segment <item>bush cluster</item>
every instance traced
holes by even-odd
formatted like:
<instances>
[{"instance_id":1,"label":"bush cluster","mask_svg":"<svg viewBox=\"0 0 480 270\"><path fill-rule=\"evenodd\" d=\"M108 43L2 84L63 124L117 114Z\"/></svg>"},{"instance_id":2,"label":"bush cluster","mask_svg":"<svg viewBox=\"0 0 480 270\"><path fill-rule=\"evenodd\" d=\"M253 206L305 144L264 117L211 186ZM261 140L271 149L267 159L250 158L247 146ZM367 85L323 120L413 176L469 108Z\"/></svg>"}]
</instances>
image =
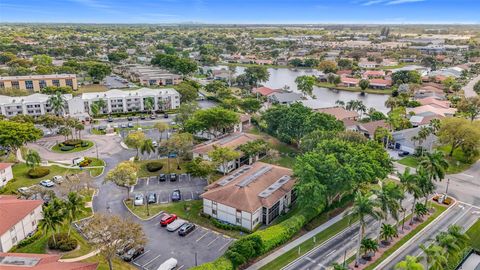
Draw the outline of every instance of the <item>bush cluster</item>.
<instances>
[{"instance_id":1,"label":"bush cluster","mask_svg":"<svg viewBox=\"0 0 480 270\"><path fill-rule=\"evenodd\" d=\"M29 237L24 239L17 244L14 249L11 250L11 252L15 251L15 250L26 246L29 245L39 239L42 235L43 234L39 231L36 231L33 235Z\"/></svg>"},{"instance_id":2,"label":"bush cluster","mask_svg":"<svg viewBox=\"0 0 480 270\"><path fill-rule=\"evenodd\" d=\"M90 165L93 161L93 160L89 158L85 158L84 160L79 163L79 167L86 167Z\"/></svg>"},{"instance_id":3,"label":"bush cluster","mask_svg":"<svg viewBox=\"0 0 480 270\"><path fill-rule=\"evenodd\" d=\"M37 167L30 169L27 173L30 178L40 178L45 176L49 174L50 172L49 168L45 167Z\"/></svg>"},{"instance_id":4,"label":"bush cluster","mask_svg":"<svg viewBox=\"0 0 480 270\"><path fill-rule=\"evenodd\" d=\"M150 172L155 172L161 170L163 167L163 163L159 161L153 161L146 164L146 169Z\"/></svg>"},{"instance_id":5,"label":"bush cluster","mask_svg":"<svg viewBox=\"0 0 480 270\"><path fill-rule=\"evenodd\" d=\"M70 151L74 149L75 147L76 146L72 146L64 145L60 147L60 150L63 151Z\"/></svg>"},{"instance_id":6,"label":"bush cluster","mask_svg":"<svg viewBox=\"0 0 480 270\"><path fill-rule=\"evenodd\" d=\"M78 145L81 145L83 141L79 139L70 139L63 142L63 144L67 146L74 146L74 147Z\"/></svg>"},{"instance_id":7,"label":"bush cluster","mask_svg":"<svg viewBox=\"0 0 480 270\"><path fill-rule=\"evenodd\" d=\"M53 237L54 236L50 236L48 240L48 246L50 249L54 249L62 251L69 251L73 250L77 247L78 243L76 239L69 237L67 233L57 233L59 234L55 234L55 243Z\"/></svg>"},{"instance_id":8,"label":"bush cluster","mask_svg":"<svg viewBox=\"0 0 480 270\"><path fill-rule=\"evenodd\" d=\"M224 223L214 218L211 219L213 225L219 229L237 231L241 231L245 233L251 233L251 231L241 226L230 224Z\"/></svg>"},{"instance_id":9,"label":"bush cluster","mask_svg":"<svg viewBox=\"0 0 480 270\"><path fill-rule=\"evenodd\" d=\"M62 151L70 151L74 149L75 148L86 147L90 144L86 141L85 141L78 139L69 139L71 140L67 140L62 143L59 144L61 152Z\"/></svg>"}]
</instances>

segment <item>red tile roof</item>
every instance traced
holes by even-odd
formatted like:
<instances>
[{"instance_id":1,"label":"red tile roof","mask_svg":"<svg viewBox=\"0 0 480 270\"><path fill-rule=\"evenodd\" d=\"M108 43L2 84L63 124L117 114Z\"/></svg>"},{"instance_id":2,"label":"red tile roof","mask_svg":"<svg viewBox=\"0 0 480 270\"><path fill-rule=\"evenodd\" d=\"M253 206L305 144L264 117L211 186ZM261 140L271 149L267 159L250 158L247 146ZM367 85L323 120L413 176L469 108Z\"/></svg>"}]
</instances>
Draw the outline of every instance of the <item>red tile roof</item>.
<instances>
[{"instance_id":1,"label":"red tile roof","mask_svg":"<svg viewBox=\"0 0 480 270\"><path fill-rule=\"evenodd\" d=\"M341 81L342 83L351 84L358 84L360 80L358 79L347 77L341 77Z\"/></svg>"},{"instance_id":2,"label":"red tile roof","mask_svg":"<svg viewBox=\"0 0 480 270\"><path fill-rule=\"evenodd\" d=\"M382 79L372 79L370 80L369 80L371 85L390 86L392 85L392 80Z\"/></svg>"},{"instance_id":3,"label":"red tile roof","mask_svg":"<svg viewBox=\"0 0 480 270\"><path fill-rule=\"evenodd\" d=\"M14 164L12 163L0 163L0 170L3 170L7 168L12 166Z\"/></svg>"},{"instance_id":4,"label":"red tile roof","mask_svg":"<svg viewBox=\"0 0 480 270\"><path fill-rule=\"evenodd\" d=\"M263 86L261 87L255 88L251 91L254 93L257 93L263 96L267 96L275 92L277 92L278 91L267 87L263 87Z\"/></svg>"},{"instance_id":5,"label":"red tile roof","mask_svg":"<svg viewBox=\"0 0 480 270\"><path fill-rule=\"evenodd\" d=\"M35 209L43 204L43 200L25 200L17 199L16 196L8 195L0 195L0 215L1 219L0 226L0 235L2 235L6 232L13 226L22 220L26 216L30 213Z\"/></svg>"},{"instance_id":6,"label":"red tile roof","mask_svg":"<svg viewBox=\"0 0 480 270\"><path fill-rule=\"evenodd\" d=\"M385 76L385 72L380 70L368 70L363 73L364 76Z\"/></svg>"},{"instance_id":7,"label":"red tile roof","mask_svg":"<svg viewBox=\"0 0 480 270\"><path fill-rule=\"evenodd\" d=\"M333 116L338 120L351 119L357 118L359 115L358 113L354 111L350 111L345 109L341 107L332 107L328 108L321 108L316 110L319 112L320 112L332 115Z\"/></svg>"},{"instance_id":8,"label":"red tile roof","mask_svg":"<svg viewBox=\"0 0 480 270\"><path fill-rule=\"evenodd\" d=\"M98 263L70 262L60 262L60 255L50 254L17 253L4 253L0 252L0 257L5 257L0 260L0 269L5 270L11 269L12 270L94 270L98 268ZM12 265L5 262L12 261L21 262L23 258L23 261L28 260L32 263L28 265Z\"/></svg>"}]
</instances>

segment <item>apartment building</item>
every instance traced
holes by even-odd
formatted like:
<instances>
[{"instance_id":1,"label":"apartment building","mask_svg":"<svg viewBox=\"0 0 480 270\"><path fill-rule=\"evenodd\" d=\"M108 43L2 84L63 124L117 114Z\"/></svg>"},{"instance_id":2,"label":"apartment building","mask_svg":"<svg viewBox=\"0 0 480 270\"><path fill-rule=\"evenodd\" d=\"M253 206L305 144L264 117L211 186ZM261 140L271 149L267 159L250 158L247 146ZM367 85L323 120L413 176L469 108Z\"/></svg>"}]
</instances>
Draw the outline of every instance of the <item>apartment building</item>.
<instances>
[{"instance_id":1,"label":"apartment building","mask_svg":"<svg viewBox=\"0 0 480 270\"><path fill-rule=\"evenodd\" d=\"M241 167L230 174L221 178L207 187L207 191L202 194L204 213L212 217L232 224L241 226L249 230L253 230L261 224L268 225L277 217L282 213L287 211L290 206L294 203L296 198L293 189L295 183L292 170L287 168L260 162Z\"/></svg>"},{"instance_id":2,"label":"apartment building","mask_svg":"<svg viewBox=\"0 0 480 270\"><path fill-rule=\"evenodd\" d=\"M91 114L91 106L95 101L104 100L107 105L102 109L102 113L118 113L144 111L148 111L147 99L151 101L152 106L151 110L160 111L179 108L180 104L180 94L174 89L156 89L142 88L137 90L129 91L114 89L104 92L99 92L85 93L80 96L73 97L70 93L62 95L65 102L65 106L62 114L77 117L83 117L87 114ZM48 101L50 96L44 94L36 93L31 95L18 97L0 96L0 113L8 118L20 114L35 116L43 115L49 113L54 113L51 106Z\"/></svg>"},{"instance_id":3,"label":"apartment building","mask_svg":"<svg viewBox=\"0 0 480 270\"><path fill-rule=\"evenodd\" d=\"M6 185L13 177L12 167L13 163L0 163L0 188Z\"/></svg>"},{"instance_id":4,"label":"apartment building","mask_svg":"<svg viewBox=\"0 0 480 270\"><path fill-rule=\"evenodd\" d=\"M40 92L44 88L49 86L66 87L66 86L70 87L74 90L78 89L77 79L75 74L51 74L49 75L40 75L18 76L10 76L0 77L0 89L10 88L15 89L20 89L29 91L34 92Z\"/></svg>"},{"instance_id":5,"label":"apartment building","mask_svg":"<svg viewBox=\"0 0 480 270\"><path fill-rule=\"evenodd\" d=\"M20 241L33 234L36 230L39 222L42 218L42 211L43 200L27 200L17 199L16 196L10 195L0 195L0 214L2 222L0 222L0 252L5 252L9 250Z\"/></svg>"},{"instance_id":6,"label":"apartment building","mask_svg":"<svg viewBox=\"0 0 480 270\"><path fill-rule=\"evenodd\" d=\"M126 66L119 67L117 71L121 73L125 77L134 82L136 82L144 86L161 86L174 85L179 84L182 80L181 76L170 72L165 70L150 66L140 65L124 65Z\"/></svg>"}]
</instances>

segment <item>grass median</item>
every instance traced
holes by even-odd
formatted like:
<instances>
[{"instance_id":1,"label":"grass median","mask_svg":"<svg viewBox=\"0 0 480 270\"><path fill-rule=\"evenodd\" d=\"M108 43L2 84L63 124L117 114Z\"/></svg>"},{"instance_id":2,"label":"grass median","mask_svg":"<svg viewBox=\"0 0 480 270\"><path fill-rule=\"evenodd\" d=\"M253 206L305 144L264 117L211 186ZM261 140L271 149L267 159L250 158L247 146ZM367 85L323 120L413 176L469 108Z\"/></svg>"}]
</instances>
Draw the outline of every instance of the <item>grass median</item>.
<instances>
[{"instance_id":1,"label":"grass median","mask_svg":"<svg viewBox=\"0 0 480 270\"><path fill-rule=\"evenodd\" d=\"M82 140L82 141L87 143L87 145L83 147L76 147L70 150L66 151L61 150L61 143L54 145L51 149L51 151L58 153L72 153L84 151L89 149L94 146L94 143L91 141L86 140Z\"/></svg>"},{"instance_id":2,"label":"grass median","mask_svg":"<svg viewBox=\"0 0 480 270\"><path fill-rule=\"evenodd\" d=\"M470 241L471 245L475 250L480 251L480 219L478 219L476 223L469 228L466 233L470 238Z\"/></svg>"}]
</instances>

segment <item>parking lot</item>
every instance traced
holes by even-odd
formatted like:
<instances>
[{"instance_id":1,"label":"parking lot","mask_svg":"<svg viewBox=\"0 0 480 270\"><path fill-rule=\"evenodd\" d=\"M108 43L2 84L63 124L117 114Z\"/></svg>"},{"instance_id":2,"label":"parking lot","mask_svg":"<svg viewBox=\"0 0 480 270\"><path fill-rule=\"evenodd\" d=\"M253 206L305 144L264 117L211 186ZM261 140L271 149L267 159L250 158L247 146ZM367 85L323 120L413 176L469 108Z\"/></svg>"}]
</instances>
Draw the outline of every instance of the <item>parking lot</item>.
<instances>
[{"instance_id":1,"label":"parking lot","mask_svg":"<svg viewBox=\"0 0 480 270\"><path fill-rule=\"evenodd\" d=\"M165 227L161 227L159 223L161 215L152 220L145 222L144 227L149 238L143 254L132 261L134 265L142 269L151 270L156 269L164 262L170 258L174 258L178 260L178 264L176 269L188 269L194 266L213 260L221 255L234 240L211 230L197 226L194 231L184 237L179 236L177 232L168 232Z\"/></svg>"},{"instance_id":2,"label":"parking lot","mask_svg":"<svg viewBox=\"0 0 480 270\"><path fill-rule=\"evenodd\" d=\"M132 189L132 196L138 193L157 193L157 203L167 203L171 202L171 194L174 190L179 189L181 193L181 199L187 201L192 200L196 200L200 199L200 194L204 192L204 188L207 184L207 181L204 179L191 177L186 174L181 174L176 177L178 177L177 181L172 182L167 179L166 181L160 182L156 176L145 178L139 178L137 184Z\"/></svg>"}]
</instances>

